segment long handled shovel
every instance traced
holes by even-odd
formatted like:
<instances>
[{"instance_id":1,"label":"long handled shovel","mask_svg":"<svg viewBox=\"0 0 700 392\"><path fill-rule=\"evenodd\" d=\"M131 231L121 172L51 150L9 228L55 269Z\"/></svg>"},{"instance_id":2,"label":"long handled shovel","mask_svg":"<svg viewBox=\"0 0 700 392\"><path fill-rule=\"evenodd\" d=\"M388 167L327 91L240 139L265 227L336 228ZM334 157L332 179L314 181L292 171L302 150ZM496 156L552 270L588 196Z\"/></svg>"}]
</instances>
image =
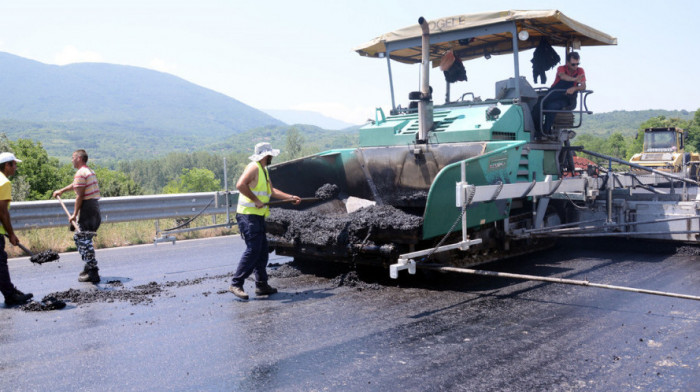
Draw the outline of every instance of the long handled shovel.
<instances>
[{"instance_id":1,"label":"long handled shovel","mask_svg":"<svg viewBox=\"0 0 700 392\"><path fill-rule=\"evenodd\" d=\"M61 196L56 196L60 204L67 215L71 226L75 228L76 233L78 233L81 231L77 223L78 222L74 222L70 219L71 215L63 202L60 197Z\"/></svg>"},{"instance_id":2,"label":"long handled shovel","mask_svg":"<svg viewBox=\"0 0 700 392\"><path fill-rule=\"evenodd\" d=\"M27 254L30 256L30 261L34 263L41 264L48 262L54 261L59 259L61 257L57 253L51 250L48 250L35 254L30 250L26 247L20 243L16 245L23 250ZM6 233L5 236L9 238Z\"/></svg>"},{"instance_id":3,"label":"long handled shovel","mask_svg":"<svg viewBox=\"0 0 700 392\"><path fill-rule=\"evenodd\" d=\"M267 203L264 204L266 205L275 205L288 203L292 203L296 200L292 198L288 198L290 199L283 199L271 201ZM305 198L300 198L301 203L302 202L311 201L316 201L321 200L321 198L315 197L309 197Z\"/></svg>"}]
</instances>

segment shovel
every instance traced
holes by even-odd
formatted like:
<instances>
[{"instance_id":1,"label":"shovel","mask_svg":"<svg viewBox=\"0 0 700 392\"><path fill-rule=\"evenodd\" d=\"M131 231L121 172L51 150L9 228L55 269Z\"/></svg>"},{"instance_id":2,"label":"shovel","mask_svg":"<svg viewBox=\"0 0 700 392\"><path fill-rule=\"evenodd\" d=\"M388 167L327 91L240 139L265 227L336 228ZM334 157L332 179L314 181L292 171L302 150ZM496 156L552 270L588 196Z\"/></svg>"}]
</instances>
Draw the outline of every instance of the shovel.
<instances>
[{"instance_id":1,"label":"shovel","mask_svg":"<svg viewBox=\"0 0 700 392\"><path fill-rule=\"evenodd\" d=\"M16 245L20 248L27 254L31 257L33 257L35 256L33 252L32 252L26 247L20 243L19 243ZM7 235L8 234L4 235L7 236ZM9 239L9 236L8 237Z\"/></svg>"},{"instance_id":2,"label":"shovel","mask_svg":"<svg viewBox=\"0 0 700 392\"><path fill-rule=\"evenodd\" d=\"M299 198L303 201L323 201L323 202L304 211L312 211L317 213L326 214L343 214L348 213L344 202L338 199L330 199L315 197L308 197L306 198ZM273 205L277 205L286 203L290 203L294 201L294 199L280 199L282 200L277 200L266 203L265 204L269 206Z\"/></svg>"},{"instance_id":3,"label":"shovel","mask_svg":"<svg viewBox=\"0 0 700 392\"><path fill-rule=\"evenodd\" d=\"M263 204L267 205L276 205L288 203L291 203L295 201L295 199L291 198L287 199L282 199L268 202ZM301 203L302 202L311 201L318 201L323 199L316 197L308 197L306 198L300 198Z\"/></svg>"},{"instance_id":4,"label":"shovel","mask_svg":"<svg viewBox=\"0 0 700 392\"><path fill-rule=\"evenodd\" d=\"M18 242L17 246L23 250L27 254L30 256L30 260L31 262L40 264L51 261L58 260L60 257L56 252L49 250L35 254L22 244ZM9 238L7 234L4 235Z\"/></svg>"},{"instance_id":5,"label":"shovel","mask_svg":"<svg viewBox=\"0 0 700 392\"><path fill-rule=\"evenodd\" d=\"M337 197L341 189L337 185L331 184L325 184L315 191L315 196L313 197L300 198L301 202L308 201L325 201L333 199ZM283 199L269 202L264 205L275 205L287 203L294 202L294 199L290 198L288 199Z\"/></svg>"},{"instance_id":6,"label":"shovel","mask_svg":"<svg viewBox=\"0 0 700 392\"><path fill-rule=\"evenodd\" d=\"M80 229L77 223L70 220L71 216L65 205L61 199L60 196L56 196L60 204L67 215L69 220L70 225L75 228L76 233L80 233Z\"/></svg>"}]
</instances>

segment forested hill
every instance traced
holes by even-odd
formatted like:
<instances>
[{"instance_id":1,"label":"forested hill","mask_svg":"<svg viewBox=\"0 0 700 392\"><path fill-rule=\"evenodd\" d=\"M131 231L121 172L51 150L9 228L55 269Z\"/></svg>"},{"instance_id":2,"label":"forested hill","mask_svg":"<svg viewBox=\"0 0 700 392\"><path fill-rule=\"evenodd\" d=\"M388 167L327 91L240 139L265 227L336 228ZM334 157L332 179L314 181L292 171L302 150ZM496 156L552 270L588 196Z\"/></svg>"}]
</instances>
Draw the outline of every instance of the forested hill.
<instances>
[{"instance_id":1,"label":"forested hill","mask_svg":"<svg viewBox=\"0 0 700 392\"><path fill-rule=\"evenodd\" d=\"M695 112L690 112L686 110L649 110L629 111L620 110L604 113L595 113L592 115L584 115L582 126L576 131L582 134L587 134L600 137L608 137L613 133L618 132L625 136L635 136L641 124L652 118L662 116L668 119L677 118L688 121L693 118Z\"/></svg>"},{"instance_id":2,"label":"forested hill","mask_svg":"<svg viewBox=\"0 0 700 392\"><path fill-rule=\"evenodd\" d=\"M166 151L141 151L145 153L166 153L168 148L155 139L172 138L170 147L183 147L201 138L228 137L252 128L284 125L281 121L225 95L199 86L172 75L138 67L98 63L81 63L62 66L50 65L0 52L0 125L10 138L27 137L43 142L45 146L68 144L75 148L73 134L80 133L90 139L100 139L116 148L118 140L134 140L118 150L135 148L141 143L155 143Z\"/></svg>"}]
</instances>

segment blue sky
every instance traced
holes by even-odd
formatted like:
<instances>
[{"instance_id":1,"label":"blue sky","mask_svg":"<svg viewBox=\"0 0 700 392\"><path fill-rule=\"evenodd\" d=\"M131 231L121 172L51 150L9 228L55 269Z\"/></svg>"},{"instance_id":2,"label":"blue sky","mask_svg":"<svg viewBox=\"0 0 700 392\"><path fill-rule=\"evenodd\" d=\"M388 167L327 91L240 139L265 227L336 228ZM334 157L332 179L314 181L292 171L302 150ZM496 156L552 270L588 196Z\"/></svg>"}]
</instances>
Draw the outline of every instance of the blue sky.
<instances>
[{"instance_id":1,"label":"blue sky","mask_svg":"<svg viewBox=\"0 0 700 392\"><path fill-rule=\"evenodd\" d=\"M49 64L64 64L89 61L139 66L173 74L189 81L225 94L259 109L290 109L315 111L346 122L359 123L372 116L375 107L389 108L390 102L385 61L360 57L351 49L381 34L416 23L419 16L433 19L466 13L512 9L558 9L568 16L618 38L618 46L583 48L581 62L587 74L589 88L596 92L589 98L589 108L597 113L616 110L675 109L697 110L700 105L698 67L699 62L696 21L700 8L697 1L490 1L389 1L373 0L296 1L152 0L6 0L0 8L0 50ZM494 56L491 60L465 61L469 81L453 88L453 97L462 92L472 91L483 98L494 96L494 81L507 78L512 71L510 58ZM396 65L394 69L398 103L406 105L408 92L417 88L418 67ZM529 51L521 56L521 73L532 81ZM432 73L433 84L445 84L438 73Z\"/></svg>"}]
</instances>

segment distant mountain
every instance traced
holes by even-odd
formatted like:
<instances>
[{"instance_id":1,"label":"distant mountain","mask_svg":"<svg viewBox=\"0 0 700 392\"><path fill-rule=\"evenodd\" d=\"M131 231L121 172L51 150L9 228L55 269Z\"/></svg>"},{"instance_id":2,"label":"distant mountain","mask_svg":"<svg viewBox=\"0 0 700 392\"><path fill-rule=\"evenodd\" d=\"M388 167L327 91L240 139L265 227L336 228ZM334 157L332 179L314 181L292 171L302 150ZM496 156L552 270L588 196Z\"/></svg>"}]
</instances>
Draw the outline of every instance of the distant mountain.
<instances>
[{"instance_id":1,"label":"distant mountain","mask_svg":"<svg viewBox=\"0 0 700 392\"><path fill-rule=\"evenodd\" d=\"M289 125L301 124L312 125L329 130L338 130L350 128L357 125L332 118L316 112L310 111L288 110L264 109L262 110L271 116L280 120Z\"/></svg>"},{"instance_id":2,"label":"distant mountain","mask_svg":"<svg viewBox=\"0 0 700 392\"><path fill-rule=\"evenodd\" d=\"M116 135L121 141L134 138L159 150L164 138L190 138L194 140L227 137L252 128L284 125L281 121L223 94L204 88L172 75L138 67L98 63L83 63L60 66L45 64L6 53L0 52L0 119L1 131L13 138L31 135L50 149L49 143L57 138L65 142L65 132L80 132L83 139L106 136L112 147L118 149L117 140L110 140Z\"/></svg>"}]
</instances>

